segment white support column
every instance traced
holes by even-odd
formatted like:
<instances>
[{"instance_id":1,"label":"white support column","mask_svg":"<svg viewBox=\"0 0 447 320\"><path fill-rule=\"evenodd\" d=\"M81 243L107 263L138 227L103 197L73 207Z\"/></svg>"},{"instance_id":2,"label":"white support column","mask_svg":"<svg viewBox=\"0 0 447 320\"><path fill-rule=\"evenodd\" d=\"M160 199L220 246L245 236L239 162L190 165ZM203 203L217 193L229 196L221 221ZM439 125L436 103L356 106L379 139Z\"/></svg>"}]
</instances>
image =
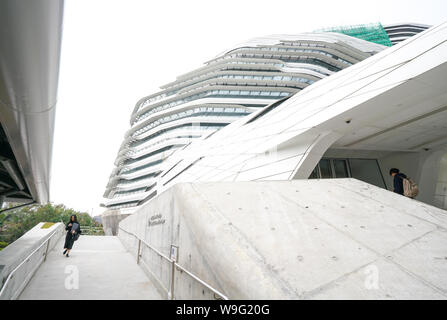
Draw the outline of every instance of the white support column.
<instances>
[{"instance_id":1,"label":"white support column","mask_svg":"<svg viewBox=\"0 0 447 320\"><path fill-rule=\"evenodd\" d=\"M288 180L301 179L307 179L324 154L334 142L336 142L342 135L336 132L328 131L319 134L311 138L307 141L308 145L305 152Z\"/></svg>"}]
</instances>

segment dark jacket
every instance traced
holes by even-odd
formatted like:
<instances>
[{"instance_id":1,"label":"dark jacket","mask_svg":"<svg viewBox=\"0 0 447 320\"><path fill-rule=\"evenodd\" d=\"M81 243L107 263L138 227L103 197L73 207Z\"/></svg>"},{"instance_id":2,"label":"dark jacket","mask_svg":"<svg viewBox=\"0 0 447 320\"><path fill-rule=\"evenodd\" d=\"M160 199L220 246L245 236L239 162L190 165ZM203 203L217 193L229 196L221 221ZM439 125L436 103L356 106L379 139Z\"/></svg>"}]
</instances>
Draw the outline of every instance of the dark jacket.
<instances>
[{"instance_id":1,"label":"dark jacket","mask_svg":"<svg viewBox=\"0 0 447 320\"><path fill-rule=\"evenodd\" d=\"M394 176L393 184L394 182L394 192L399 194L403 195L404 191L403 184L403 179L408 177L406 175L402 173L399 173Z\"/></svg>"},{"instance_id":2,"label":"dark jacket","mask_svg":"<svg viewBox=\"0 0 447 320\"><path fill-rule=\"evenodd\" d=\"M67 230L66 238L65 239L64 248L71 249L74 243L75 239L74 235L71 232L72 226L69 226L70 223L74 223L70 221L66 224L65 230ZM81 234L82 232L79 226L78 233ZM79 225L79 222L75 222L78 223Z\"/></svg>"}]
</instances>

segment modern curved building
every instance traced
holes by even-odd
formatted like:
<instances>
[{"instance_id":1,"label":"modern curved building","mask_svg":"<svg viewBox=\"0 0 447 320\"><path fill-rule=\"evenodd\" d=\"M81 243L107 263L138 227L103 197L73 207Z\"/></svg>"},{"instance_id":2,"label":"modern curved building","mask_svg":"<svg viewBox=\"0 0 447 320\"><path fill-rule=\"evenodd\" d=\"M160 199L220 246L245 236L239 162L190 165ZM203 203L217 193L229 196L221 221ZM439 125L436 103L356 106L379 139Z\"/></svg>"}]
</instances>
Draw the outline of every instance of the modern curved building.
<instances>
[{"instance_id":1,"label":"modern curved building","mask_svg":"<svg viewBox=\"0 0 447 320\"><path fill-rule=\"evenodd\" d=\"M257 113L234 122L210 137L194 142L165 161L165 171L160 177L157 190L158 195L179 183L255 181L280 181L342 178L336 182L343 185L346 178L354 178L380 188L393 191L395 185L389 173L391 168L398 168L419 185L419 195L413 200L447 210L447 85L444 80L447 68L447 22L417 35L399 45L391 47L353 66L324 79L271 108L267 107ZM323 195L315 191L315 197Z\"/></svg>"},{"instance_id":2,"label":"modern curved building","mask_svg":"<svg viewBox=\"0 0 447 320\"><path fill-rule=\"evenodd\" d=\"M337 33L304 33L296 35L277 35L253 39L229 49L206 63L203 67L178 77L175 81L160 88L163 90L138 101L131 117L131 128L126 134L118 154L104 197L108 198L105 205L109 210L136 206L151 198L158 179L163 170L163 160L195 139L208 135L236 120L291 96L319 80L359 62L384 49L385 46Z\"/></svg>"},{"instance_id":3,"label":"modern curved building","mask_svg":"<svg viewBox=\"0 0 447 320\"><path fill-rule=\"evenodd\" d=\"M166 169L165 160L175 152L184 148L196 139L206 139L216 131L241 118L258 111L262 114L274 108L280 103L318 81L359 62L387 48L424 30L429 26L414 24L397 24L384 27L379 23L322 29L314 32L294 35L275 35L253 39L230 48L213 59L205 63L203 67L178 77L177 80L161 87L161 91L139 100L134 109L130 121L131 127L126 133L104 194L106 213L132 213L136 207L156 196L157 184L171 169ZM325 176L318 171L313 173L311 177Z\"/></svg>"},{"instance_id":4,"label":"modern curved building","mask_svg":"<svg viewBox=\"0 0 447 320\"><path fill-rule=\"evenodd\" d=\"M176 264L188 266L191 272L215 289L209 291L208 300L223 297L231 299L447 299L447 293L447 182L447 22L433 27L310 86L289 98L235 121L207 138L197 140L168 158L157 185L157 195L119 223L118 235L126 248L142 261L143 270L159 284L160 290L166 297L206 299L206 288L197 285L187 276L168 277L175 269L159 258L160 254L172 257ZM395 183L389 173L391 168L398 168L419 185L419 195L410 198L393 191ZM169 291L170 284L178 288ZM213 296L217 290L221 297Z\"/></svg>"}]
</instances>

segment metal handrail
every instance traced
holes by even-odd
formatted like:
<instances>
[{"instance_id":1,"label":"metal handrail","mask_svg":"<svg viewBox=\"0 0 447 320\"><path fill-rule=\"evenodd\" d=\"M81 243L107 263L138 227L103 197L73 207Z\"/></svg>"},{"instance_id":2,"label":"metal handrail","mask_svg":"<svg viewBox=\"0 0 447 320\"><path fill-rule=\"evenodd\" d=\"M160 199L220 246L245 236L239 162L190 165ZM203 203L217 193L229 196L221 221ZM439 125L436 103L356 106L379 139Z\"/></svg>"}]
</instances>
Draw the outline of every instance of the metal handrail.
<instances>
[{"instance_id":1,"label":"metal handrail","mask_svg":"<svg viewBox=\"0 0 447 320\"><path fill-rule=\"evenodd\" d=\"M105 234L104 229L100 227L91 227L93 228L86 227L88 228L84 227L81 226L82 234L88 236L88 235L93 236L104 236Z\"/></svg>"},{"instance_id":2,"label":"metal handrail","mask_svg":"<svg viewBox=\"0 0 447 320\"><path fill-rule=\"evenodd\" d=\"M123 228L120 227L118 228L125 232L136 237L136 238L147 246L154 251L159 255L165 259L171 262L172 262L172 259L171 259L162 253L160 251L149 244L144 240L139 238L136 234L133 233L123 229Z\"/></svg>"},{"instance_id":3,"label":"metal handrail","mask_svg":"<svg viewBox=\"0 0 447 320\"><path fill-rule=\"evenodd\" d=\"M81 230L96 230L103 231L103 228L101 227L94 227L84 226L80 226Z\"/></svg>"},{"instance_id":4,"label":"metal handrail","mask_svg":"<svg viewBox=\"0 0 447 320\"><path fill-rule=\"evenodd\" d=\"M39 250L47 243L47 247L45 251L45 256L43 261L47 261L46 260L48 253L49 246L49 242L55 234L59 231L57 227L51 234L39 247L34 250L16 267L10 272L7 278L0 291L0 299L6 288L10 280L13 276L14 273L25 263Z\"/></svg>"},{"instance_id":5,"label":"metal handrail","mask_svg":"<svg viewBox=\"0 0 447 320\"><path fill-rule=\"evenodd\" d=\"M211 286L188 270L180 265L174 260L168 257L155 248L144 240L138 237L135 233L125 230L120 226L119 229L133 236L139 240L138 250L137 255L137 263L139 263L141 242L151 249L160 256L166 260L171 263L172 268L171 279L171 289L170 296L173 301L174 297L174 289L175 267L176 267L187 274L193 279L201 284L211 291L216 295L220 296L224 300L228 300L228 297L223 294L216 289Z\"/></svg>"}]
</instances>

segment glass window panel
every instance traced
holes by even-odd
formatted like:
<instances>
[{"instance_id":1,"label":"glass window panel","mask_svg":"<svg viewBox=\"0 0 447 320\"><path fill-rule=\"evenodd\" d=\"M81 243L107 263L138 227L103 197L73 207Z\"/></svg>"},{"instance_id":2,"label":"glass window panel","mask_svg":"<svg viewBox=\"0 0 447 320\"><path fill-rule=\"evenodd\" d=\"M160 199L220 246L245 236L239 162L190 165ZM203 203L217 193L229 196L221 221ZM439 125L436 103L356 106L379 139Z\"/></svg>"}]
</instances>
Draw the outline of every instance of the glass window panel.
<instances>
[{"instance_id":1,"label":"glass window panel","mask_svg":"<svg viewBox=\"0 0 447 320\"><path fill-rule=\"evenodd\" d=\"M384 182L380 169L376 160L374 159L349 159L350 168L352 177L374 185L379 187L386 188Z\"/></svg>"},{"instance_id":2,"label":"glass window panel","mask_svg":"<svg viewBox=\"0 0 447 320\"><path fill-rule=\"evenodd\" d=\"M314 169L309 177L309 179L318 179L319 177L318 164Z\"/></svg>"},{"instance_id":3,"label":"glass window panel","mask_svg":"<svg viewBox=\"0 0 447 320\"><path fill-rule=\"evenodd\" d=\"M332 178L332 171L330 161L329 159L323 159L319 162L321 174L321 178Z\"/></svg>"},{"instance_id":4,"label":"glass window panel","mask_svg":"<svg viewBox=\"0 0 447 320\"><path fill-rule=\"evenodd\" d=\"M334 159L333 162L335 173L335 177L338 178L345 178L349 177L348 173L347 164L346 160L336 159Z\"/></svg>"}]
</instances>

